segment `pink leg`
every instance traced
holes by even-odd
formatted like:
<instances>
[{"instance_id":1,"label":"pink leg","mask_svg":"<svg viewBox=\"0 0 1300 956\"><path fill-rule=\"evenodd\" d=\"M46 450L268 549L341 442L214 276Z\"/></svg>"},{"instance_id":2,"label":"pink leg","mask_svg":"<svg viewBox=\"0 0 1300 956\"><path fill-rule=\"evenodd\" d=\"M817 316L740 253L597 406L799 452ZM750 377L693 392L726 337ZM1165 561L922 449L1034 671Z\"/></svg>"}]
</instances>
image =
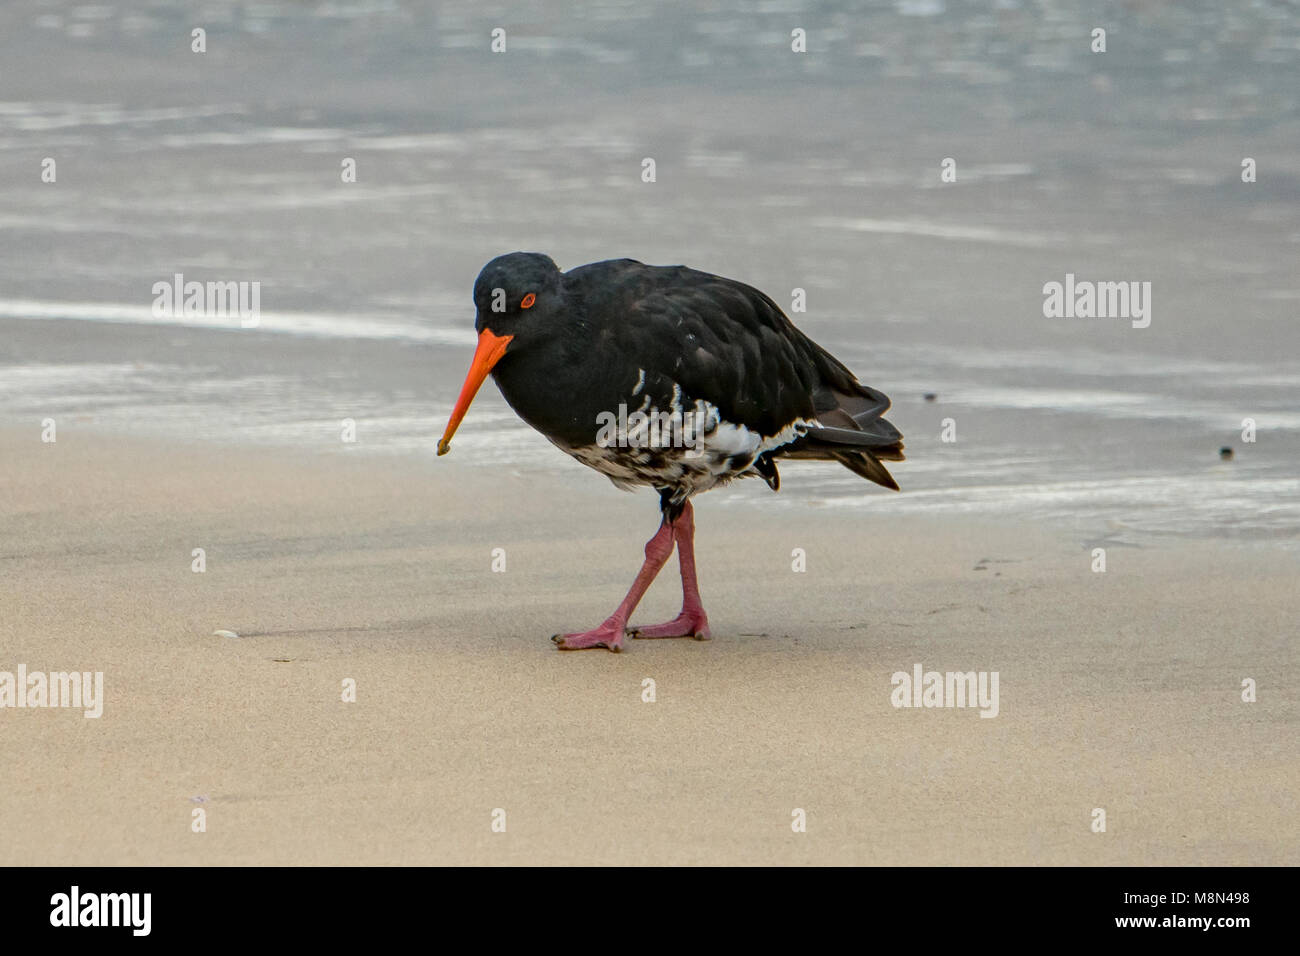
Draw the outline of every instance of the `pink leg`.
<instances>
[{"instance_id":1,"label":"pink leg","mask_svg":"<svg viewBox=\"0 0 1300 956\"><path fill-rule=\"evenodd\" d=\"M674 620L659 625L632 628L632 638L644 638L693 637L705 641L711 637L707 616L702 606L698 586L693 545L694 532L693 507L688 499L682 513L672 525L677 544L683 591L683 604L681 612Z\"/></svg>"},{"instance_id":2,"label":"pink leg","mask_svg":"<svg viewBox=\"0 0 1300 956\"><path fill-rule=\"evenodd\" d=\"M572 650L603 647L615 652L620 651L628 619L647 589L671 554L674 546L674 526L665 520L655 535L645 546L645 560L629 591L614 613L595 629L589 631L554 635L552 639L561 650Z\"/></svg>"}]
</instances>

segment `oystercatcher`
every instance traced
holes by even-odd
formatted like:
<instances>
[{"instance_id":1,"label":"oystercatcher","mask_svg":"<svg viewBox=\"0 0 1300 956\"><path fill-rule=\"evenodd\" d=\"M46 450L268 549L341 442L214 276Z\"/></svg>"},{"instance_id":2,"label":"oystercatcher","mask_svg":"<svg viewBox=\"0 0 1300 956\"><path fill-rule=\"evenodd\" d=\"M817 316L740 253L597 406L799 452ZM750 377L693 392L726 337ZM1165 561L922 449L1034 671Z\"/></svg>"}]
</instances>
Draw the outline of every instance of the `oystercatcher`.
<instances>
[{"instance_id":1,"label":"oystercatcher","mask_svg":"<svg viewBox=\"0 0 1300 956\"><path fill-rule=\"evenodd\" d=\"M697 587L692 496L737 478L759 476L775 491L779 488L778 459L833 460L873 483L899 490L881 461L903 461L902 434L881 416L891 405L886 395L863 384L840 362L799 331L771 298L744 283L682 266L655 267L628 258L592 263L562 273L546 254L516 252L495 258L483 268L473 287L479 345L437 451L442 456L481 384L490 372L511 408L559 448L624 487L648 486L659 492L662 523L645 548L645 561L623 601L609 618L592 630L553 636L560 649L621 648L633 610L674 549L678 551L683 593L682 613L666 624L629 629L633 638L710 637L709 627Z\"/></svg>"}]
</instances>

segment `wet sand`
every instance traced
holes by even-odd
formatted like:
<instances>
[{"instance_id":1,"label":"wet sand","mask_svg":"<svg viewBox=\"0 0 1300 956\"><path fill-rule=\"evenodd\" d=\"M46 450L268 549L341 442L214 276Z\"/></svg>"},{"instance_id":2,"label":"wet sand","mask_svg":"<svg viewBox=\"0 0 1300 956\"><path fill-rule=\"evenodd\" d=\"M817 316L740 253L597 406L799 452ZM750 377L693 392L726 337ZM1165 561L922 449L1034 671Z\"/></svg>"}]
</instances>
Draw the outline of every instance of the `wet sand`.
<instances>
[{"instance_id":1,"label":"wet sand","mask_svg":"<svg viewBox=\"0 0 1300 956\"><path fill-rule=\"evenodd\" d=\"M554 476L475 468L456 461L380 461L344 448L317 454L123 437L67 420L50 446L35 427L0 431L0 670L103 670L106 701L99 720L66 710L0 710L0 732L11 767L0 808L4 864L864 863L873 864L1297 864L1295 698L1296 553L1278 547L1175 540L1108 549L1106 573L1092 572L1091 543L1060 526L893 515L886 493L871 511L768 507L772 493L755 481L742 502L697 504L702 585L715 640L632 642L624 653L555 651L550 633L597 624L620 598L656 521L653 495L627 496L578 466ZM976 709L895 709L890 676L920 663L926 670L999 672L999 716L983 720ZM634 620L655 621L676 613L677 583L670 565ZM1242 679L1258 683L1258 702L1241 702ZM1092 833L1093 808L1106 809L1107 832ZM794 809L807 811L807 833L791 832ZM206 572L192 573L193 548L206 549ZM807 571L791 571L793 548L806 550ZM506 571L491 571L493 548L505 548ZM340 700L346 678L356 680L356 703ZM194 809L206 812L206 833L191 832ZM644 678L655 681L656 702L642 702ZM506 832L492 832L495 809L505 810Z\"/></svg>"}]
</instances>

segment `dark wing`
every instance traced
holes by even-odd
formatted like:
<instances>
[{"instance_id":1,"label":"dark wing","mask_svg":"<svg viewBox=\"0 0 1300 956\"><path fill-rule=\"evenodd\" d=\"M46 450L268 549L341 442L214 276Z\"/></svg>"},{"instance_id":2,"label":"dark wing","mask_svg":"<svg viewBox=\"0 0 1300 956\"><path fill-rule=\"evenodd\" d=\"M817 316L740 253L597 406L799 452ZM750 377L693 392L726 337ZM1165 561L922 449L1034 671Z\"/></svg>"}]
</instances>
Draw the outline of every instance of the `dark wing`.
<instances>
[{"instance_id":1,"label":"dark wing","mask_svg":"<svg viewBox=\"0 0 1300 956\"><path fill-rule=\"evenodd\" d=\"M850 370L797 329L776 303L762 292L740 282L682 267L649 267L626 261L621 291L628 310L618 335L632 337L634 353L646 361L646 390L656 402L676 382L690 399L703 399L716 406L724 419L771 437L796 421L817 422L800 438L764 456L836 460L863 477L897 491L898 485L879 460L903 460L901 433L882 416L891 404L884 394L859 382Z\"/></svg>"}]
</instances>

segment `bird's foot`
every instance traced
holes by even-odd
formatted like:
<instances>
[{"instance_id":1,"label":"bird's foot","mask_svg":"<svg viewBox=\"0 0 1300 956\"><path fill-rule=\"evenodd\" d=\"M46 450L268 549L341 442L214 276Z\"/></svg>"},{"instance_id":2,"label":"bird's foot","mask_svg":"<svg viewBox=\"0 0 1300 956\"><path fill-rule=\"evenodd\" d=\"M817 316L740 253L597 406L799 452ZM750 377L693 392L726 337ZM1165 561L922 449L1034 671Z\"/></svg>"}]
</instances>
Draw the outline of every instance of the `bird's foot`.
<instances>
[{"instance_id":1,"label":"bird's foot","mask_svg":"<svg viewBox=\"0 0 1300 956\"><path fill-rule=\"evenodd\" d=\"M602 647L614 652L621 652L625 629L624 621L607 620L598 627L588 631L554 635L552 639L560 650L576 650Z\"/></svg>"},{"instance_id":2,"label":"bird's foot","mask_svg":"<svg viewBox=\"0 0 1300 956\"><path fill-rule=\"evenodd\" d=\"M701 608L697 610L684 610L673 620L662 624L630 628L630 636L635 639L652 639L661 638L692 637L698 640L707 640L711 639L707 616Z\"/></svg>"}]
</instances>

